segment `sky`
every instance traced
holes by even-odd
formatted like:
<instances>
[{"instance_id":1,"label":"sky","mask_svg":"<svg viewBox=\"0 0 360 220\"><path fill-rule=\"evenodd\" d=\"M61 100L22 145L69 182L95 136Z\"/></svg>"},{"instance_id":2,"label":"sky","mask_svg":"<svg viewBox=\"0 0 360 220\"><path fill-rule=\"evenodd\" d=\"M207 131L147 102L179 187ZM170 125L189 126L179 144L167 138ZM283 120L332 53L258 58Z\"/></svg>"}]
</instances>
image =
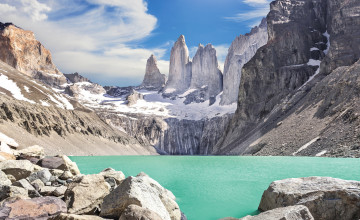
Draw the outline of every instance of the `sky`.
<instances>
[{"instance_id":1,"label":"sky","mask_svg":"<svg viewBox=\"0 0 360 220\"><path fill-rule=\"evenodd\" d=\"M0 0L0 22L11 22L24 29L33 31L37 39L52 53L53 61L60 71L64 73L72 73L77 72L102 85L125 86L140 84L145 73L146 61L152 53L156 56L161 73L168 74L171 47L180 35L184 34L191 58L195 55L199 43L204 45L211 43L216 48L220 69L222 69L228 48L237 35L248 33L251 28L259 24L261 19L268 13L270 0Z\"/></svg>"}]
</instances>

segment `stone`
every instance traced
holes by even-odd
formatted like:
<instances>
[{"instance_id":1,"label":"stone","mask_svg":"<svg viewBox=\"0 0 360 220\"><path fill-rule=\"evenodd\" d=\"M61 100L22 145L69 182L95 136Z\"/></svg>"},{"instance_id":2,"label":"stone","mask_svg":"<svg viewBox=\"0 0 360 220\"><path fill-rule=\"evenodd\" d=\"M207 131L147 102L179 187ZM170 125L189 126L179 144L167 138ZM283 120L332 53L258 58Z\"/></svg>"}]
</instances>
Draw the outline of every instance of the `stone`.
<instances>
[{"instance_id":1,"label":"stone","mask_svg":"<svg viewBox=\"0 0 360 220\"><path fill-rule=\"evenodd\" d=\"M0 151L8 154L13 154L13 152L9 146L4 142L0 142Z\"/></svg>"},{"instance_id":2,"label":"stone","mask_svg":"<svg viewBox=\"0 0 360 220\"><path fill-rule=\"evenodd\" d=\"M1 201L10 197L17 197L24 198L28 198L28 190L25 189L20 187L15 186L1 185L0 186L0 201Z\"/></svg>"},{"instance_id":3,"label":"stone","mask_svg":"<svg viewBox=\"0 0 360 220\"><path fill-rule=\"evenodd\" d=\"M295 178L276 181L272 182L267 190L264 191L259 207L259 210L266 211L281 207L297 205L304 205L309 209L314 219L328 220L335 219L350 220L352 219L360 219L360 182L343 180L329 177L308 177L304 178Z\"/></svg>"},{"instance_id":4,"label":"stone","mask_svg":"<svg viewBox=\"0 0 360 220\"><path fill-rule=\"evenodd\" d=\"M91 82L90 80L76 72L74 73L68 74L64 74L64 75L71 83L86 82Z\"/></svg>"},{"instance_id":5,"label":"stone","mask_svg":"<svg viewBox=\"0 0 360 220\"><path fill-rule=\"evenodd\" d=\"M44 183L49 182L52 176L52 175L49 170L49 169L44 168L46 169L43 169L39 171L32 173L27 179L30 181L28 182L33 182L34 180L39 179Z\"/></svg>"},{"instance_id":6,"label":"stone","mask_svg":"<svg viewBox=\"0 0 360 220\"><path fill-rule=\"evenodd\" d=\"M65 180L69 179L73 177L73 174L69 171L64 171L62 175L58 177L60 178L58 179Z\"/></svg>"},{"instance_id":7,"label":"stone","mask_svg":"<svg viewBox=\"0 0 360 220\"><path fill-rule=\"evenodd\" d=\"M35 180L31 182L31 184L34 188L36 191L40 191L42 187L43 188L45 186L44 182L43 182L39 179L35 179Z\"/></svg>"},{"instance_id":8,"label":"stone","mask_svg":"<svg viewBox=\"0 0 360 220\"><path fill-rule=\"evenodd\" d=\"M14 68L25 74L52 86L58 86L67 82L64 76L56 67L53 63L51 53L40 42L36 40L33 32L24 30L13 25L9 25L0 30L0 60L1 60ZM12 46L16 44L16 47Z\"/></svg>"},{"instance_id":9,"label":"stone","mask_svg":"<svg viewBox=\"0 0 360 220\"><path fill-rule=\"evenodd\" d=\"M19 180L13 183L14 186L17 186L25 189L29 191L35 191L35 189L26 179L23 179Z\"/></svg>"},{"instance_id":10,"label":"stone","mask_svg":"<svg viewBox=\"0 0 360 220\"><path fill-rule=\"evenodd\" d=\"M105 196L109 194L110 190L109 184L105 181L103 176L98 174L91 175L86 175L77 177L73 182L69 184L64 196L64 199L69 209L69 213L74 214L88 214L92 213L99 208L100 204L102 203Z\"/></svg>"},{"instance_id":11,"label":"stone","mask_svg":"<svg viewBox=\"0 0 360 220\"><path fill-rule=\"evenodd\" d=\"M63 155L62 156L50 157L46 157L40 160L38 164L39 165L42 167L50 169L54 169L66 171L70 171L73 175L79 175L80 173L80 172L76 164L77 163L72 162L67 156Z\"/></svg>"},{"instance_id":12,"label":"stone","mask_svg":"<svg viewBox=\"0 0 360 220\"><path fill-rule=\"evenodd\" d=\"M124 180L121 185L114 189L110 194L105 197L103 202L101 206L101 211L100 216L107 218L119 218L123 213L127 207L129 205L133 204L141 207L146 208L156 213L164 220L181 220L181 213L178 205L175 200L175 196L169 191L164 188L158 183L145 174L141 172L138 176L134 177L129 177Z\"/></svg>"},{"instance_id":13,"label":"stone","mask_svg":"<svg viewBox=\"0 0 360 220\"><path fill-rule=\"evenodd\" d=\"M143 98L143 95L135 90L132 90L129 95L128 95L126 99L127 101L127 105L130 106L134 105L136 104L138 100L143 100L144 96Z\"/></svg>"},{"instance_id":14,"label":"stone","mask_svg":"<svg viewBox=\"0 0 360 220\"><path fill-rule=\"evenodd\" d=\"M43 196L49 196L53 195L54 191L58 188L57 187L51 186L44 185L46 186L41 187L39 193Z\"/></svg>"},{"instance_id":15,"label":"stone","mask_svg":"<svg viewBox=\"0 0 360 220\"><path fill-rule=\"evenodd\" d=\"M52 193L52 195L59 197L64 195L67 189L67 187L65 186L58 186L60 187L56 187L56 188Z\"/></svg>"},{"instance_id":16,"label":"stone","mask_svg":"<svg viewBox=\"0 0 360 220\"><path fill-rule=\"evenodd\" d=\"M61 214L55 217L49 219L52 220L102 220L104 219L98 216L92 215L77 215L73 214L61 213Z\"/></svg>"},{"instance_id":17,"label":"stone","mask_svg":"<svg viewBox=\"0 0 360 220\"><path fill-rule=\"evenodd\" d=\"M0 171L0 185L11 185L12 183L8 178L6 174L4 172Z\"/></svg>"},{"instance_id":18,"label":"stone","mask_svg":"<svg viewBox=\"0 0 360 220\"><path fill-rule=\"evenodd\" d=\"M3 219L13 220L18 219L47 219L58 215L63 212L67 212L66 204L61 199L54 197L37 197L39 198L27 199L19 199L11 201L4 202L0 208L0 218Z\"/></svg>"},{"instance_id":19,"label":"stone","mask_svg":"<svg viewBox=\"0 0 360 220\"><path fill-rule=\"evenodd\" d=\"M232 43L228 51L225 61L224 65L223 84L224 85L220 103L222 105L229 105L237 102L241 77L242 68L255 54L258 49L266 44L268 40L267 27L267 22L265 18L263 18L259 26L254 27L248 34L237 36Z\"/></svg>"},{"instance_id":20,"label":"stone","mask_svg":"<svg viewBox=\"0 0 360 220\"><path fill-rule=\"evenodd\" d=\"M125 179L125 175L121 171L117 171L111 168L107 168L105 169L99 173L100 175L104 176L105 179L110 177L115 179L115 180L118 185Z\"/></svg>"},{"instance_id":21,"label":"stone","mask_svg":"<svg viewBox=\"0 0 360 220\"><path fill-rule=\"evenodd\" d=\"M11 160L16 160L16 157L12 154L4 152L0 152L0 157L3 159L1 160L0 161Z\"/></svg>"},{"instance_id":22,"label":"stone","mask_svg":"<svg viewBox=\"0 0 360 220\"><path fill-rule=\"evenodd\" d=\"M26 160L7 160L9 161L4 161L0 162L0 170L2 170L5 174L10 175L12 175L15 179L16 180L24 179L28 177L35 169L35 167L30 161Z\"/></svg>"},{"instance_id":23,"label":"stone","mask_svg":"<svg viewBox=\"0 0 360 220\"><path fill-rule=\"evenodd\" d=\"M36 145L35 145L28 147L24 149L18 151L21 157L27 158L30 157L41 159L41 158L45 157L45 155L44 148L40 146Z\"/></svg>"},{"instance_id":24,"label":"stone","mask_svg":"<svg viewBox=\"0 0 360 220\"><path fill-rule=\"evenodd\" d=\"M151 209L141 207L137 205L129 205L120 216L119 220L162 220L162 219L156 212L149 210Z\"/></svg>"},{"instance_id":25,"label":"stone","mask_svg":"<svg viewBox=\"0 0 360 220\"><path fill-rule=\"evenodd\" d=\"M156 58L153 54L148 58L146 67L145 74L142 84L141 83L140 87L143 88L150 90L159 90L163 88L165 86L166 78L165 74L161 74L160 71L157 66L157 62Z\"/></svg>"},{"instance_id":26,"label":"stone","mask_svg":"<svg viewBox=\"0 0 360 220\"><path fill-rule=\"evenodd\" d=\"M8 146L14 149L18 148L19 146L19 145L15 140L0 132L0 143L4 143Z\"/></svg>"},{"instance_id":27,"label":"stone","mask_svg":"<svg viewBox=\"0 0 360 220\"><path fill-rule=\"evenodd\" d=\"M247 216L243 218L240 218L240 220L265 220L263 219L270 220L314 220L314 219L309 210L306 206L301 205L297 205L295 206L291 206L273 209L262 213L258 215L254 216Z\"/></svg>"},{"instance_id":28,"label":"stone","mask_svg":"<svg viewBox=\"0 0 360 220\"><path fill-rule=\"evenodd\" d=\"M59 177L65 172L63 170L55 169L51 169L49 170L52 175L58 177Z\"/></svg>"},{"instance_id":29,"label":"stone","mask_svg":"<svg viewBox=\"0 0 360 220\"><path fill-rule=\"evenodd\" d=\"M169 76L163 91L163 96L166 97L172 95L180 94L186 91L190 87L191 79L191 63L189 59L189 52L187 46L185 42L185 38L182 34L175 43L171 50L170 59Z\"/></svg>"},{"instance_id":30,"label":"stone","mask_svg":"<svg viewBox=\"0 0 360 220\"><path fill-rule=\"evenodd\" d=\"M223 76L219 68L215 48L211 44L207 44L205 47L200 44L195 55L192 60L192 74L190 86L190 89L199 89L207 87L207 92L205 96L204 100L208 100L211 97L216 97L223 89Z\"/></svg>"}]
</instances>

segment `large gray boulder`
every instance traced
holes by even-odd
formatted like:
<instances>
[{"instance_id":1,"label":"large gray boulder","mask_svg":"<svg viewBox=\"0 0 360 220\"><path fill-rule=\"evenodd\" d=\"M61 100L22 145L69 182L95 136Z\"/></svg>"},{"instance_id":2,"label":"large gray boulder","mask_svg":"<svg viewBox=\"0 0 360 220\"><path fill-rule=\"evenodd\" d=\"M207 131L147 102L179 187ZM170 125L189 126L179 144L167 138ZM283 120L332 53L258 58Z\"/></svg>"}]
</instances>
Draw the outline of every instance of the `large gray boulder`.
<instances>
[{"instance_id":1,"label":"large gray boulder","mask_svg":"<svg viewBox=\"0 0 360 220\"><path fill-rule=\"evenodd\" d=\"M115 183L119 185L125 178L125 176L123 172L121 171L117 171L111 168L107 168L105 169L98 174L102 175L105 179L112 178L117 182Z\"/></svg>"},{"instance_id":2,"label":"large gray boulder","mask_svg":"<svg viewBox=\"0 0 360 220\"><path fill-rule=\"evenodd\" d=\"M292 206L280 208L272 209L274 210L267 211L255 216L247 216L239 219L242 220L314 220L314 219L309 210L306 206L300 205L296 205L298 206Z\"/></svg>"},{"instance_id":3,"label":"large gray boulder","mask_svg":"<svg viewBox=\"0 0 360 220\"><path fill-rule=\"evenodd\" d=\"M309 208L310 211L314 218L318 220L329 220L338 219L345 220L360 219L360 182L356 181L350 181L327 177L308 177L306 178L294 178L276 181L270 184L269 188L264 191L259 207L259 210L266 211L281 207L297 205L303 205Z\"/></svg>"},{"instance_id":4,"label":"large gray boulder","mask_svg":"<svg viewBox=\"0 0 360 220\"><path fill-rule=\"evenodd\" d=\"M155 212L150 210L150 209L142 207L135 205L129 205L121 215L119 219L120 220L162 220L162 218Z\"/></svg>"},{"instance_id":5,"label":"large gray boulder","mask_svg":"<svg viewBox=\"0 0 360 220\"><path fill-rule=\"evenodd\" d=\"M90 215L77 215L73 214L61 213L61 214L57 216L50 219L51 220L103 220L103 218L99 217L100 216Z\"/></svg>"},{"instance_id":6,"label":"large gray boulder","mask_svg":"<svg viewBox=\"0 0 360 220\"><path fill-rule=\"evenodd\" d=\"M65 171L69 171L74 175L79 175L80 173L79 169L76 164L76 163L72 161L65 155L61 155L61 156L50 157L46 157L40 160L38 164L39 165L42 167L50 169L56 169Z\"/></svg>"},{"instance_id":7,"label":"large gray boulder","mask_svg":"<svg viewBox=\"0 0 360 220\"><path fill-rule=\"evenodd\" d=\"M4 201L3 200L11 197L28 198L28 190L25 189L20 187L14 186L10 185L12 186L4 185L0 185L0 201Z\"/></svg>"},{"instance_id":8,"label":"large gray boulder","mask_svg":"<svg viewBox=\"0 0 360 220\"><path fill-rule=\"evenodd\" d=\"M137 177L129 177L124 180L117 188L104 198L104 202L102 203L100 216L108 218L119 218L123 213L128 206L132 204L148 209L156 213L164 220L181 220L181 213L178 205L175 200L175 196L169 191L162 187L159 183L152 179L144 173L140 173Z\"/></svg>"},{"instance_id":9,"label":"large gray boulder","mask_svg":"<svg viewBox=\"0 0 360 220\"><path fill-rule=\"evenodd\" d=\"M0 170L4 172L6 175L10 175L14 177L16 181L17 180L24 179L28 177L33 171L34 173L35 168L34 164L27 160L6 160L8 161L4 161L0 162Z\"/></svg>"},{"instance_id":10,"label":"large gray boulder","mask_svg":"<svg viewBox=\"0 0 360 220\"><path fill-rule=\"evenodd\" d=\"M144 88L151 90L159 90L164 86L166 81L166 77L165 75L160 73L160 71L157 66L157 62L156 58L153 54L148 58L147 62L145 74L141 87Z\"/></svg>"},{"instance_id":11,"label":"large gray boulder","mask_svg":"<svg viewBox=\"0 0 360 220\"><path fill-rule=\"evenodd\" d=\"M67 212L66 204L61 199L54 197L38 197L40 198L26 199L17 199L4 202L0 208L0 219L14 220L17 219L48 219L59 214L63 212Z\"/></svg>"},{"instance_id":12,"label":"large gray boulder","mask_svg":"<svg viewBox=\"0 0 360 220\"><path fill-rule=\"evenodd\" d=\"M72 214L88 214L92 213L98 209L99 209L100 205L103 201L104 197L109 194L110 190L110 185L105 181L103 176L98 174L89 175L81 176L77 177L73 182L69 184L64 196L64 199L69 209L68 212Z\"/></svg>"}]
</instances>

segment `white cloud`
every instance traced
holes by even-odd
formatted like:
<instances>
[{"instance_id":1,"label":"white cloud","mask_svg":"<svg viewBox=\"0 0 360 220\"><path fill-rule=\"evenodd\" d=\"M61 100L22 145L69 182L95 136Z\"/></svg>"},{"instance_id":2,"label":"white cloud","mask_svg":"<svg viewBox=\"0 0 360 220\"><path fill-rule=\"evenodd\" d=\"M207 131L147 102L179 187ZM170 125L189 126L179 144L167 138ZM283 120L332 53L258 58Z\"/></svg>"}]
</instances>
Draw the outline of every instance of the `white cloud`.
<instances>
[{"instance_id":1,"label":"white cloud","mask_svg":"<svg viewBox=\"0 0 360 220\"><path fill-rule=\"evenodd\" d=\"M232 21L238 22L249 21L253 21L249 26L252 27L258 25L260 22L261 18L265 17L268 13L270 8L269 5L271 1L272 0L243 0L243 3L247 4L252 7L252 10L250 10L246 12L239 13L233 16L229 17L225 17L225 19ZM254 20L256 19L256 23Z\"/></svg>"},{"instance_id":2,"label":"white cloud","mask_svg":"<svg viewBox=\"0 0 360 220\"><path fill-rule=\"evenodd\" d=\"M156 48L138 48L136 42L150 36L157 25L157 18L147 12L147 3L143 0L86 0L95 7L86 8L86 4L71 0L1 0L6 4L0 4L0 22L11 22L23 28L34 32L38 40L42 42L46 48L51 50L54 62L60 70L66 73L77 71L81 74L97 76L105 76L114 79L121 77L141 80L145 72L146 60L152 53L157 56L160 70L166 74L168 70L168 62L161 59L169 48L168 42ZM15 11L24 13L13 13Z\"/></svg>"}]
</instances>

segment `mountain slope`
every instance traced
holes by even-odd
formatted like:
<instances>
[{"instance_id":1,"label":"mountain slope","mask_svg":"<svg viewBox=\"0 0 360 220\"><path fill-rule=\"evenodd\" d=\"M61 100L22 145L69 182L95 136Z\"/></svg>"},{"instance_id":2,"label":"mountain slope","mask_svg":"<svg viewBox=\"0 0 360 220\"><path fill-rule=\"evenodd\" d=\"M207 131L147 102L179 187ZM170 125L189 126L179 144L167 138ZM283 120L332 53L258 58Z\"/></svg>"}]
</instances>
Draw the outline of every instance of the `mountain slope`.
<instances>
[{"instance_id":1,"label":"mountain slope","mask_svg":"<svg viewBox=\"0 0 360 220\"><path fill-rule=\"evenodd\" d=\"M299 1L278 0L271 3L271 10L267 17L269 40L267 44L259 49L254 57L243 68L238 100L238 107L234 117L223 136L215 148L214 153L219 154L293 155L340 155L345 156L349 146L358 143L352 140L357 134L348 133L344 131L332 137L328 132L335 129L342 130L342 125L335 124L342 113L350 117L358 111L346 112L357 106L357 102L348 102L344 100L358 100L357 81L353 76L359 75L357 64L351 65L359 59L360 31L360 2L355 0L342 1L338 0L311 0ZM328 110L334 103L338 103L338 109L330 114ZM343 153L335 154L336 149ZM342 83L346 83L349 87L345 87ZM340 72L344 78L339 78ZM343 92L348 89L348 93Z\"/></svg>"}]
</instances>

